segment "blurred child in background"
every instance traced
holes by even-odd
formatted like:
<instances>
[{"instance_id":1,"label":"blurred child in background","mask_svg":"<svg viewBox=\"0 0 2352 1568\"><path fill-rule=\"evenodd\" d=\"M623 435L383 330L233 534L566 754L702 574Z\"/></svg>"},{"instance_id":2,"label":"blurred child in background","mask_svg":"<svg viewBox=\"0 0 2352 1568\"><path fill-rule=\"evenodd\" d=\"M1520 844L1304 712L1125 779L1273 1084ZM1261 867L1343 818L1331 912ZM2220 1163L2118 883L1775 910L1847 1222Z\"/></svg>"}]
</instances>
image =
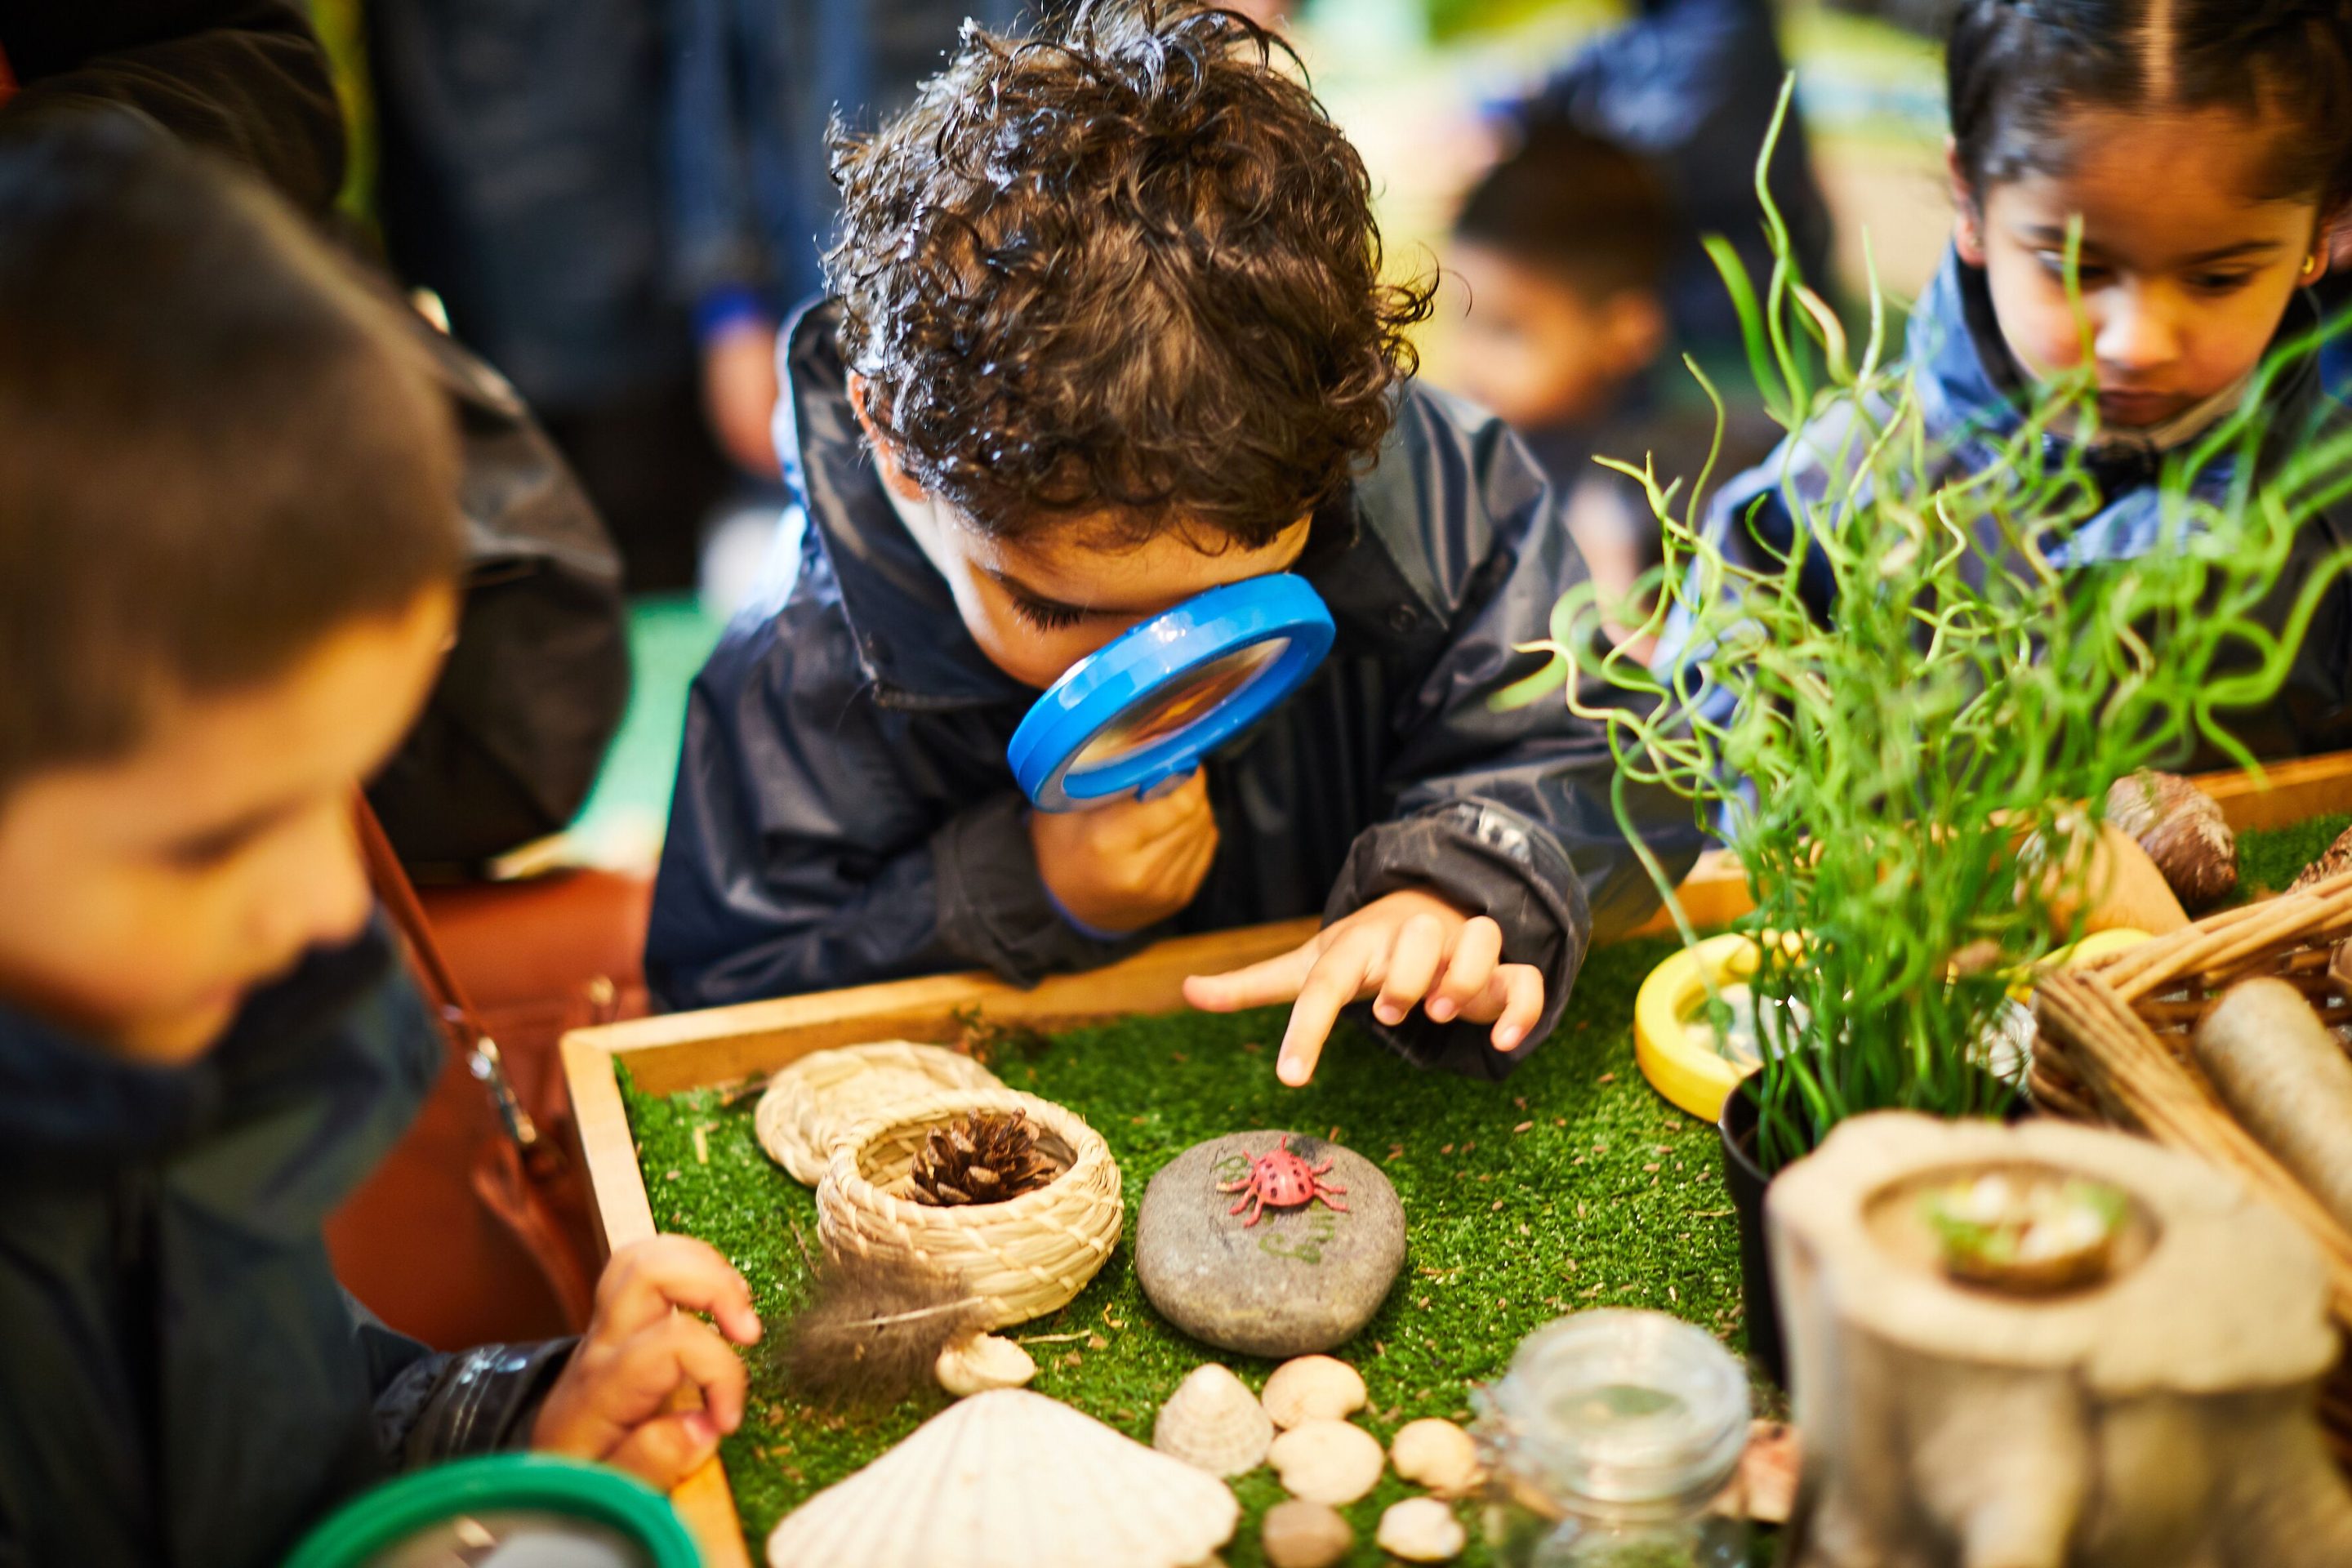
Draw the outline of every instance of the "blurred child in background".
<instances>
[{"instance_id":1,"label":"blurred child in background","mask_svg":"<svg viewBox=\"0 0 2352 1568\"><path fill-rule=\"evenodd\" d=\"M1643 156L1657 173L1675 218L1662 291L1677 344L1708 360L1723 351L1737 358L1738 323L1728 295L1701 243L1707 235L1723 235L1754 277L1768 275L1771 263L1754 174L1790 68L1778 40L1773 0L1638 0L1633 18L1587 43L1534 93L1504 110L1507 134L1523 134L1542 124L1563 121ZM1768 183L1803 277L1826 293L1831 281L1832 215L1814 172L1805 126L1792 110L1774 146Z\"/></svg>"},{"instance_id":2,"label":"blurred child in background","mask_svg":"<svg viewBox=\"0 0 2352 1568\"><path fill-rule=\"evenodd\" d=\"M1531 125L1521 145L1487 173L1464 201L1454 226L1447 265L1467 288L1467 312L1458 333L1454 384L1517 428L1562 495L1567 522L1607 602L1660 559L1659 530L1637 485L1595 463L1596 457L1654 466L1662 485L1680 480L1684 499L1698 479L1716 434L1714 414L1671 359L1667 265L1677 232L1675 216L1656 169L1627 149L1561 120ZM1770 443L1751 416L1736 422L1721 473L1762 455Z\"/></svg>"}]
</instances>

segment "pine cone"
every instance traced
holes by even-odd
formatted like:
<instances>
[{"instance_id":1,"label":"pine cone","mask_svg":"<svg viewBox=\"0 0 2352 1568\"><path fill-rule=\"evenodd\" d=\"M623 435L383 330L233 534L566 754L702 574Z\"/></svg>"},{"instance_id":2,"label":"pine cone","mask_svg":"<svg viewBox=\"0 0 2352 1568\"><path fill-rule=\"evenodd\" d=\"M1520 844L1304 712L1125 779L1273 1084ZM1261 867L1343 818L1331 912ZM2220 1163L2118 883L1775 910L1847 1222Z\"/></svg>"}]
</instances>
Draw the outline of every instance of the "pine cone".
<instances>
[{"instance_id":1,"label":"pine cone","mask_svg":"<svg viewBox=\"0 0 2352 1568\"><path fill-rule=\"evenodd\" d=\"M2286 891L2297 892L2314 884L2352 868L2352 829L2348 829L2334 841L2327 850L2298 875Z\"/></svg>"},{"instance_id":2,"label":"pine cone","mask_svg":"<svg viewBox=\"0 0 2352 1568\"><path fill-rule=\"evenodd\" d=\"M1060 1174L1060 1167L1036 1147L1034 1128L1026 1116L1017 1111L1004 1114L979 1112L930 1131L910 1170L913 1200L938 1207L1001 1202L1048 1184Z\"/></svg>"},{"instance_id":3,"label":"pine cone","mask_svg":"<svg viewBox=\"0 0 2352 1568\"><path fill-rule=\"evenodd\" d=\"M2106 802L2108 822L2142 846L2187 910L2194 911L2217 902L2235 889L2237 879L2234 836L2218 805L2185 778L2164 773L2142 773L2115 782Z\"/></svg>"}]
</instances>

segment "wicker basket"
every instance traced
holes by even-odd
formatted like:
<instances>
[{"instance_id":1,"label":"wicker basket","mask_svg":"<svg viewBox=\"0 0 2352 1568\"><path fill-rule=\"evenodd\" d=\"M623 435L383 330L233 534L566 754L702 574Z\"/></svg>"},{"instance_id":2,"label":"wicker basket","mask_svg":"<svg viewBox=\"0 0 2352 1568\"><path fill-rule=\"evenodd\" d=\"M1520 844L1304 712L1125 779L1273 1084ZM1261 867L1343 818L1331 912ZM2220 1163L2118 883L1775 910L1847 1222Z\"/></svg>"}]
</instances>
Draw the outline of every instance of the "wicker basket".
<instances>
[{"instance_id":1,"label":"wicker basket","mask_svg":"<svg viewBox=\"0 0 2352 1568\"><path fill-rule=\"evenodd\" d=\"M763 1150L804 1185L815 1186L826 1173L834 1146L855 1126L910 1100L941 1092L992 1090L1004 1087L986 1068L967 1056L935 1046L901 1041L884 1041L813 1052L776 1073L756 1108L755 1129Z\"/></svg>"},{"instance_id":2,"label":"wicker basket","mask_svg":"<svg viewBox=\"0 0 2352 1568\"><path fill-rule=\"evenodd\" d=\"M2335 942L2352 932L2352 871L2293 893L2217 913L2187 928L2049 977L2038 988L2035 1009L2040 1027L2030 1089L2038 1105L2053 1114L2133 1130L2231 1171L2296 1221L2318 1246L2328 1270L2333 1314L2339 1329L2352 1334L2352 1236L2225 1110L2190 1057L2188 1037L2204 1013L2231 984L2255 975L2273 975L2296 985L2332 1026L2352 1024L2352 1005L2328 983L2327 967ZM2352 1365L2343 1365L2322 1391L2322 1415L2339 1463L2352 1472Z\"/></svg>"},{"instance_id":3,"label":"wicker basket","mask_svg":"<svg viewBox=\"0 0 2352 1568\"><path fill-rule=\"evenodd\" d=\"M829 1252L888 1250L912 1255L961 1280L968 1291L987 1302L991 1328L1024 1321L1066 1305L1094 1277L1116 1246L1123 1217L1120 1174L1105 1142L1085 1121L1063 1107L1012 1089L943 1093L903 1104L859 1124L836 1144L817 1195L821 1240ZM956 1207L934 1207L902 1197L915 1154L930 1131L973 1111L1024 1112L1038 1130L1038 1146L1066 1167L1052 1184L1002 1203Z\"/></svg>"}]
</instances>

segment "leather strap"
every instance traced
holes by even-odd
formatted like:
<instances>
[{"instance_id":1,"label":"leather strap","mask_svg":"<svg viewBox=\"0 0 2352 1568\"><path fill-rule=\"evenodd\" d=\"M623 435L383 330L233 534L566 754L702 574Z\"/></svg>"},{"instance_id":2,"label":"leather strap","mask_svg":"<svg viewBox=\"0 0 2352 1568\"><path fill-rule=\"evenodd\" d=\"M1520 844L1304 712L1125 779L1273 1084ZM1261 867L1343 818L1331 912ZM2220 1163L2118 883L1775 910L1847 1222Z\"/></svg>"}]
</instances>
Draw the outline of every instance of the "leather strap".
<instances>
[{"instance_id":1,"label":"leather strap","mask_svg":"<svg viewBox=\"0 0 2352 1568\"><path fill-rule=\"evenodd\" d=\"M564 1166L561 1151L541 1134L513 1087L496 1043L482 1024L441 950L414 888L371 805L362 795L356 803L356 821L371 884L406 941L420 981L457 1049L466 1054L470 1072L488 1089L508 1134L527 1168L536 1173L553 1174Z\"/></svg>"},{"instance_id":2,"label":"leather strap","mask_svg":"<svg viewBox=\"0 0 2352 1568\"><path fill-rule=\"evenodd\" d=\"M569 1185L569 1163L555 1140L544 1136L525 1109L510 1080L496 1043L483 1026L439 946L412 883L373 809L362 795L355 803L355 821L373 889L404 937L417 980L433 1004L454 1048L465 1054L471 1075L486 1087L506 1133L478 1149L467 1180L476 1194L531 1257L574 1326L586 1324L593 1310L595 1274L567 1236L551 1194Z\"/></svg>"}]
</instances>

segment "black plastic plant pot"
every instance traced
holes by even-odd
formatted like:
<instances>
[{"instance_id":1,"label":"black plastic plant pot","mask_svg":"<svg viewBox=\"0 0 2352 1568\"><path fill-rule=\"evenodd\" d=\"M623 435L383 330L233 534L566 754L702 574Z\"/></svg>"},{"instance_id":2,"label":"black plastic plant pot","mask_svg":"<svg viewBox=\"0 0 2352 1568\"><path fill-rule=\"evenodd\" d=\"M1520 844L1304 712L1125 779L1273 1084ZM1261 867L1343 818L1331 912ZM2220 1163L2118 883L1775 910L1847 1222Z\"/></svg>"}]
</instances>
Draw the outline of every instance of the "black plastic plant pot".
<instances>
[{"instance_id":1,"label":"black plastic plant pot","mask_svg":"<svg viewBox=\"0 0 2352 1568\"><path fill-rule=\"evenodd\" d=\"M1759 1106L1756 1097L1757 1079L1750 1076L1727 1096L1718 1121L1725 1179L1738 1226L1748 1353L1777 1385L1787 1388L1786 1362L1765 1217L1765 1194L1770 1179L1762 1166L1759 1136ZM2001 1120L2013 1124L2033 1113L2030 1102L2019 1095L2009 1100ZM1999 1103L2001 1093L1987 1077L1982 1097L1984 1104ZM1807 1148L1813 1142L1809 1123L1799 1112Z\"/></svg>"},{"instance_id":2,"label":"black plastic plant pot","mask_svg":"<svg viewBox=\"0 0 2352 1568\"><path fill-rule=\"evenodd\" d=\"M1738 1230L1748 1352L1775 1384L1786 1387L1786 1365L1767 1235L1764 1205L1769 1178L1761 1166L1758 1131L1759 1111L1750 1078L1727 1096L1718 1121L1723 1153L1724 1178L1733 1206Z\"/></svg>"}]
</instances>

